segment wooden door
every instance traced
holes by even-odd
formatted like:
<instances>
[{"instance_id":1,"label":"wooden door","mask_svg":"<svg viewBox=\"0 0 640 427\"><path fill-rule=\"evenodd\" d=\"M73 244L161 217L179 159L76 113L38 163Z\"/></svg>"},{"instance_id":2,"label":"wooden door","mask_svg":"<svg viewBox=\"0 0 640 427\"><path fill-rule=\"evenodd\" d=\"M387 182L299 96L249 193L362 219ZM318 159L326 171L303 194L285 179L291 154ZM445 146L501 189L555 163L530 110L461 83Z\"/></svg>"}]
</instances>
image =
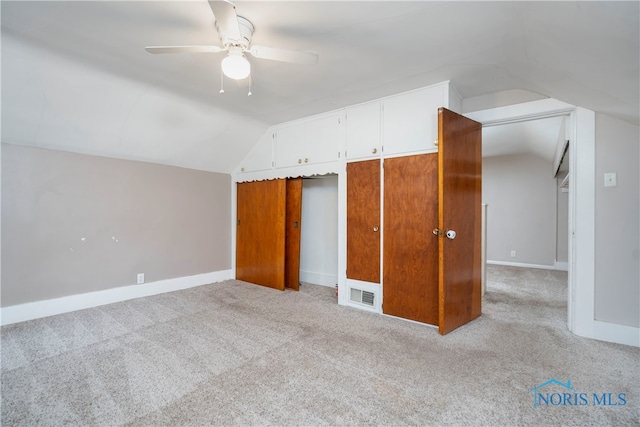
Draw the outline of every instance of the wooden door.
<instances>
[{"instance_id":1,"label":"wooden door","mask_svg":"<svg viewBox=\"0 0 640 427\"><path fill-rule=\"evenodd\" d=\"M300 257L301 227L302 189L302 178L286 179L286 221L285 252L285 287L297 291L299 290Z\"/></svg>"},{"instance_id":2,"label":"wooden door","mask_svg":"<svg viewBox=\"0 0 640 427\"><path fill-rule=\"evenodd\" d=\"M285 229L286 207L286 179L277 180L237 183L237 222L236 245L236 279L277 289L284 290L285 280Z\"/></svg>"},{"instance_id":3,"label":"wooden door","mask_svg":"<svg viewBox=\"0 0 640 427\"><path fill-rule=\"evenodd\" d=\"M438 114L439 128L438 176L439 196L439 213L438 228L443 234L439 239L439 332L445 334L480 316L481 312L481 130L481 124L441 107ZM455 231L455 235L446 236L448 231Z\"/></svg>"},{"instance_id":4,"label":"wooden door","mask_svg":"<svg viewBox=\"0 0 640 427\"><path fill-rule=\"evenodd\" d=\"M383 313L434 325L438 325L438 238L432 232L438 220L438 154L427 154L384 159L384 220Z\"/></svg>"},{"instance_id":5,"label":"wooden door","mask_svg":"<svg viewBox=\"0 0 640 427\"><path fill-rule=\"evenodd\" d=\"M347 163L347 278L380 284L380 159L367 161Z\"/></svg>"}]
</instances>

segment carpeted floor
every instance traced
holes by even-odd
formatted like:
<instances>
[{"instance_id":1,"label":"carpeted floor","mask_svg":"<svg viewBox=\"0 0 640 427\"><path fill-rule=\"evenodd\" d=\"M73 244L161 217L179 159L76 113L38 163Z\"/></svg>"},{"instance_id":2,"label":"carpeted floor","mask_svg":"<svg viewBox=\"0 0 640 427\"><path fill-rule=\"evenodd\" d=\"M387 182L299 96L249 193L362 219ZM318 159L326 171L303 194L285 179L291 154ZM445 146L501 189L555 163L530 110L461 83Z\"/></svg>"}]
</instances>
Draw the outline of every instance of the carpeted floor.
<instances>
[{"instance_id":1,"label":"carpeted floor","mask_svg":"<svg viewBox=\"0 0 640 427\"><path fill-rule=\"evenodd\" d=\"M640 349L577 337L566 330L566 273L551 271L490 266L482 317L444 337L434 328L336 305L334 289L304 284L299 292L280 292L236 281L228 281L7 326L1 329L1 422L3 426L58 425L316 425L599 425L640 425ZM555 383L538 390L551 401L534 407L533 389L551 379L570 384L571 390Z\"/></svg>"}]
</instances>

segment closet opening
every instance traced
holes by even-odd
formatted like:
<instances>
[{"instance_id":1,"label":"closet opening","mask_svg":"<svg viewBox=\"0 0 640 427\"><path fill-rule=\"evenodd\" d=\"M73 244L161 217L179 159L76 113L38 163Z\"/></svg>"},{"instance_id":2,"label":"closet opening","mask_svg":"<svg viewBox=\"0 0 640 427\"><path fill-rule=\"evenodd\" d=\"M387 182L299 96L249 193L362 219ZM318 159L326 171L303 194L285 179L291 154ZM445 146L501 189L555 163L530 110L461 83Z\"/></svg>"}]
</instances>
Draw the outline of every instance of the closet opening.
<instances>
[{"instance_id":1,"label":"closet opening","mask_svg":"<svg viewBox=\"0 0 640 427\"><path fill-rule=\"evenodd\" d=\"M332 294L335 298L335 290L338 283L338 174L328 174L323 176L305 177L302 182L302 203L301 226L300 259L300 280L301 288L320 286L332 289Z\"/></svg>"}]
</instances>

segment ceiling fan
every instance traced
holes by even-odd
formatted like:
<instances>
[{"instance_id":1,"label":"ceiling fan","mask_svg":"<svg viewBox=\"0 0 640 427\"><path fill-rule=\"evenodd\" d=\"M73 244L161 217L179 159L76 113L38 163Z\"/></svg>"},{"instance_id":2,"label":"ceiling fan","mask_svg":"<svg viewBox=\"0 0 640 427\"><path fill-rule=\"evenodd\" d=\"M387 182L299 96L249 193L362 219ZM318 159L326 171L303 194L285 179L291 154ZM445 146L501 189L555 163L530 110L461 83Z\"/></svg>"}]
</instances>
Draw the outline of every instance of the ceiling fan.
<instances>
[{"instance_id":1,"label":"ceiling fan","mask_svg":"<svg viewBox=\"0 0 640 427\"><path fill-rule=\"evenodd\" d=\"M250 77L251 65L244 54L248 53L255 58L302 64L315 64L318 60L318 54L314 52L268 47L251 44L254 26L248 19L237 15L235 6L227 0L209 0L208 3L215 18L215 24L223 46L209 45L163 46L148 46L144 49L153 54L178 53L216 53L226 51L228 55L221 61L221 67L224 74L231 79L240 80Z\"/></svg>"}]
</instances>

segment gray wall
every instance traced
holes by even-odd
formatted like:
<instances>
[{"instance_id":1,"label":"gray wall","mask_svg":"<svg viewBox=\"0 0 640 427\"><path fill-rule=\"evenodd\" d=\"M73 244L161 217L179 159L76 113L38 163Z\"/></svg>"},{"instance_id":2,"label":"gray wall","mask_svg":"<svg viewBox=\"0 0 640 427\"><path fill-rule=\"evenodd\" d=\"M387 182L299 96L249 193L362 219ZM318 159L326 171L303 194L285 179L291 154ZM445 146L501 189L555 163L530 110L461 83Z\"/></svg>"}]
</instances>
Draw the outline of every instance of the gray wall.
<instances>
[{"instance_id":1,"label":"gray wall","mask_svg":"<svg viewBox=\"0 0 640 427\"><path fill-rule=\"evenodd\" d=\"M596 205L595 218L595 320L637 327L640 326L640 273L638 269L640 262L640 204L639 149L640 133L638 127L597 113L596 118L596 188L595 201ZM617 187L604 187L604 172L617 172Z\"/></svg>"},{"instance_id":2,"label":"gray wall","mask_svg":"<svg viewBox=\"0 0 640 427\"><path fill-rule=\"evenodd\" d=\"M136 273L144 273L147 282L230 269L230 228L231 180L229 175L34 148L2 144L2 307L136 284Z\"/></svg>"},{"instance_id":3,"label":"gray wall","mask_svg":"<svg viewBox=\"0 0 640 427\"><path fill-rule=\"evenodd\" d=\"M487 219L487 260L491 261L532 264L554 267L556 258L557 184L551 173L552 166L550 162L532 154L518 154L483 158L483 203L488 204ZM516 258L510 256L512 250L516 250Z\"/></svg>"}]
</instances>

